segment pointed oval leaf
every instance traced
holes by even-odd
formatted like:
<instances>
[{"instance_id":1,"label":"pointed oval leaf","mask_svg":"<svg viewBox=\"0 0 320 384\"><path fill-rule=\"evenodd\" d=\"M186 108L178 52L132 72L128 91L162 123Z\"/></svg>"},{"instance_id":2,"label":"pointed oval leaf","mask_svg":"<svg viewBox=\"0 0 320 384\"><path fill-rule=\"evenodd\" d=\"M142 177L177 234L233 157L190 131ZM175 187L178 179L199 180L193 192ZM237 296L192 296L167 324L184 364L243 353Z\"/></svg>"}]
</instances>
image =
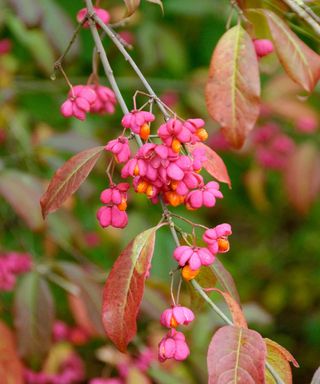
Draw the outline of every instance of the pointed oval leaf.
<instances>
[{"instance_id":1,"label":"pointed oval leaf","mask_svg":"<svg viewBox=\"0 0 320 384\"><path fill-rule=\"evenodd\" d=\"M234 325L241 328L248 328L247 322L244 315L239 303L233 299L231 295L216 288L205 288L204 291L208 292L213 291L217 292L222 295L231 313Z\"/></svg>"},{"instance_id":2,"label":"pointed oval leaf","mask_svg":"<svg viewBox=\"0 0 320 384\"><path fill-rule=\"evenodd\" d=\"M311 92L317 83L320 77L320 56L310 48L292 31L282 19L270 10L258 10L265 16L268 23L271 34L277 55L286 72L290 78L304 88L306 91Z\"/></svg>"},{"instance_id":3,"label":"pointed oval leaf","mask_svg":"<svg viewBox=\"0 0 320 384\"><path fill-rule=\"evenodd\" d=\"M237 25L226 32L219 41L214 51L211 61L209 73L209 78L206 87L206 98L207 108L210 116L220 124L224 135L232 147L237 148L241 148L247 135L254 126L259 114L260 108L260 85L258 61L252 41L248 33L239 25Z\"/></svg>"},{"instance_id":4,"label":"pointed oval leaf","mask_svg":"<svg viewBox=\"0 0 320 384\"><path fill-rule=\"evenodd\" d=\"M16 291L14 304L15 310L15 325L17 332L18 347L21 355L31 361L39 361L48 351L51 345L52 326L55 318L55 314L53 298L47 282L37 272L32 272L25 275L20 282Z\"/></svg>"},{"instance_id":5,"label":"pointed oval leaf","mask_svg":"<svg viewBox=\"0 0 320 384\"><path fill-rule=\"evenodd\" d=\"M292 373L290 363L291 361L296 366L298 366L296 361L290 353L284 348L275 342L271 340L266 338L265 340L267 348L267 360L268 362L278 374L281 378L285 384L292 384ZM274 378L266 368L265 376L266 374L266 384L277 384Z\"/></svg>"},{"instance_id":6,"label":"pointed oval leaf","mask_svg":"<svg viewBox=\"0 0 320 384\"><path fill-rule=\"evenodd\" d=\"M0 322L0 374L1 382L5 384L24 384L23 373L23 368L21 362L18 357L15 344L14 338L12 333L10 329L2 322Z\"/></svg>"},{"instance_id":7,"label":"pointed oval leaf","mask_svg":"<svg viewBox=\"0 0 320 384\"><path fill-rule=\"evenodd\" d=\"M234 281L232 276L229 271L225 268L220 260L216 258L215 261L210 268L212 269L219 283L224 291L229 293L239 304L240 302L239 294L238 292Z\"/></svg>"},{"instance_id":8,"label":"pointed oval leaf","mask_svg":"<svg viewBox=\"0 0 320 384\"><path fill-rule=\"evenodd\" d=\"M128 17L130 16L139 8L140 4L140 0L124 0L125 4L127 8L127 12L126 17Z\"/></svg>"},{"instance_id":9,"label":"pointed oval leaf","mask_svg":"<svg viewBox=\"0 0 320 384\"><path fill-rule=\"evenodd\" d=\"M164 13L164 10L162 0L147 0L148 2L159 5L161 9L162 13Z\"/></svg>"},{"instance_id":10,"label":"pointed oval leaf","mask_svg":"<svg viewBox=\"0 0 320 384\"><path fill-rule=\"evenodd\" d=\"M289 200L296 209L302 214L307 214L312 204L317 197L320 190L320 155L316 146L312 143L307 142L297 147L294 153L290 157L284 175L284 180Z\"/></svg>"},{"instance_id":11,"label":"pointed oval leaf","mask_svg":"<svg viewBox=\"0 0 320 384\"><path fill-rule=\"evenodd\" d=\"M43 226L43 222L39 205L39 201L42 189L42 185L38 179L31 175L13 170L7 170L0 173L0 193L11 206L17 214L23 219L30 229L35 230L40 230Z\"/></svg>"},{"instance_id":12,"label":"pointed oval leaf","mask_svg":"<svg viewBox=\"0 0 320 384\"><path fill-rule=\"evenodd\" d=\"M76 286L81 290L77 296L69 295L68 299L70 307L74 317L75 322L82 327L91 335L103 335L104 333L101 319L102 287L93 280L90 274L90 271L87 271L73 263L67 262L60 262L58 266L66 277Z\"/></svg>"},{"instance_id":13,"label":"pointed oval leaf","mask_svg":"<svg viewBox=\"0 0 320 384\"><path fill-rule=\"evenodd\" d=\"M61 167L56 171L45 193L40 200L42 210L42 214L44 218L50 213L58 209L64 202L69 197L75 192L85 180L93 168L105 147L99 146L81 152L77 154L70 159Z\"/></svg>"},{"instance_id":14,"label":"pointed oval leaf","mask_svg":"<svg viewBox=\"0 0 320 384\"><path fill-rule=\"evenodd\" d=\"M104 288L102 317L105 330L108 336L120 351L125 351L129 342L133 339L137 330L136 320L142 299L143 295L146 275L150 265L154 250L156 226L143 232L136 237L125 249L120 255L114 264L108 277Z\"/></svg>"},{"instance_id":15,"label":"pointed oval leaf","mask_svg":"<svg viewBox=\"0 0 320 384\"><path fill-rule=\"evenodd\" d=\"M265 370L266 348L263 338L255 331L232 326L224 326L216 332L212 339L209 347L207 359L209 378L208 384L265 384L264 372Z\"/></svg>"},{"instance_id":16,"label":"pointed oval leaf","mask_svg":"<svg viewBox=\"0 0 320 384\"><path fill-rule=\"evenodd\" d=\"M33 27L39 24L43 15L42 14L41 0L9 0L8 3L14 10L20 19L29 27Z\"/></svg>"},{"instance_id":17,"label":"pointed oval leaf","mask_svg":"<svg viewBox=\"0 0 320 384\"><path fill-rule=\"evenodd\" d=\"M189 145L187 146L191 153L196 149L200 148L204 150L207 159L203 165L204 169L212 176L220 182L226 183L231 189L231 181L225 164L221 157L212 149L206 145L202 143L197 143L194 145Z\"/></svg>"}]
</instances>

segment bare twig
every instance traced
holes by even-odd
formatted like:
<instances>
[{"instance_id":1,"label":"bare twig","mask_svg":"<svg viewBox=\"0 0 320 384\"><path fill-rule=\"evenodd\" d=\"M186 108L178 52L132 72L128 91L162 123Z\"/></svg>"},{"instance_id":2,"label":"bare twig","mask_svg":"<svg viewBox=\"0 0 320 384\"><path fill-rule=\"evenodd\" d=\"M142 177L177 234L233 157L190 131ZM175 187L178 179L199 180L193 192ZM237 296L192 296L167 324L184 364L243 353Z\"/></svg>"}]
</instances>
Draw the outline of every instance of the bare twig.
<instances>
[{"instance_id":1,"label":"bare twig","mask_svg":"<svg viewBox=\"0 0 320 384\"><path fill-rule=\"evenodd\" d=\"M320 36L320 27L319 20L318 16L313 13L313 11L308 7L304 3L302 7L301 1L297 0L281 0L286 4L302 19L316 32L316 34ZM315 18L311 15L313 15L317 16Z\"/></svg>"}]
</instances>

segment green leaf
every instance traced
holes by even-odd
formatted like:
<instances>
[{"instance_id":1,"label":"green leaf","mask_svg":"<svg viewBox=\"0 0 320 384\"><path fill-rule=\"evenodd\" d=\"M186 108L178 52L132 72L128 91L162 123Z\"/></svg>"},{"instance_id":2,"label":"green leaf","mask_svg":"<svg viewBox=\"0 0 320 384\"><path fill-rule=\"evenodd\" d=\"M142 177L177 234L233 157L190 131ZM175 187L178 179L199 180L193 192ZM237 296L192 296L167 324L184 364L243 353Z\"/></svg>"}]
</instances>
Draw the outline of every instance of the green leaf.
<instances>
[{"instance_id":1,"label":"green leaf","mask_svg":"<svg viewBox=\"0 0 320 384\"><path fill-rule=\"evenodd\" d=\"M40 0L8 0L9 5L13 8L17 15L28 27L32 27L40 24L42 16L42 9Z\"/></svg>"},{"instance_id":2,"label":"green leaf","mask_svg":"<svg viewBox=\"0 0 320 384\"><path fill-rule=\"evenodd\" d=\"M50 350L51 342L52 328L55 317L55 313L54 304L51 292L47 283L37 272L32 272L25 275L20 282L16 290L14 303L15 313L15 322L19 351L22 356L30 361L38 361Z\"/></svg>"}]
</instances>

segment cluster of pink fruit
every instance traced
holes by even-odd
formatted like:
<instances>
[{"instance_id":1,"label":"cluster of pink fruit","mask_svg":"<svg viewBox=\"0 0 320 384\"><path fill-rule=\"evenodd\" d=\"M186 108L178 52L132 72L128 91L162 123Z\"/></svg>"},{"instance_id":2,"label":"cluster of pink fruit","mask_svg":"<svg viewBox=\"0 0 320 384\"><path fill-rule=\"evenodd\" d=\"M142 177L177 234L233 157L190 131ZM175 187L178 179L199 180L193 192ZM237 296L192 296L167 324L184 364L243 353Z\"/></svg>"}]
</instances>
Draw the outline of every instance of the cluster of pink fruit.
<instances>
[{"instance_id":1,"label":"cluster of pink fruit","mask_svg":"<svg viewBox=\"0 0 320 384\"><path fill-rule=\"evenodd\" d=\"M150 133L150 123L155 120L155 116L151 112L134 110L125 115L122 120L122 126L146 141L132 158L128 139L124 135L110 141L104 148L112 153L117 163L124 163L121 173L122 178L133 177L133 186L136 192L145 194L153 203L158 203L160 195L166 204L176 207L183 203L191 210L203 207L214 207L217 198L222 198L223 196L219 189L219 184L213 181L205 184L203 177L199 173L206 159L204 150L198 148L194 149L192 156L182 152L186 145L191 145L206 140L207 136L203 119L191 119L183 121L175 117L169 119L159 127L156 137L162 141L158 144L148 141ZM101 202L107 205L99 209L97 217L102 227L110 225L121 228L127 225L127 217L125 213L127 196L128 184L121 183L117 185L113 185L102 193Z\"/></svg>"},{"instance_id":2,"label":"cluster of pink fruit","mask_svg":"<svg viewBox=\"0 0 320 384\"><path fill-rule=\"evenodd\" d=\"M207 247L188 246L184 245L177 247L173 253L174 258L182 269L182 275L184 279L188 281L196 277L199 273L202 266L209 266L214 262L216 253L225 253L230 249L229 245L228 236L232 234L231 226L226 223L218 225L214 228L208 229L204 232L203 239L207 245ZM194 320L195 316L190 309L179 305L173 305L171 309L166 309L161 316L160 321L163 326L170 329L166 336L160 341L158 348L158 353L159 361L163 362L167 359L174 359L178 361L184 360L189 356L190 352L183 333L177 331L176 327L180 325L187 325Z\"/></svg>"},{"instance_id":3,"label":"cluster of pink fruit","mask_svg":"<svg viewBox=\"0 0 320 384\"><path fill-rule=\"evenodd\" d=\"M10 291L14 288L16 281L16 276L20 274L28 272L32 266L32 260L30 255L25 253L13 252L8 252L0 255L0 291Z\"/></svg>"}]
</instances>

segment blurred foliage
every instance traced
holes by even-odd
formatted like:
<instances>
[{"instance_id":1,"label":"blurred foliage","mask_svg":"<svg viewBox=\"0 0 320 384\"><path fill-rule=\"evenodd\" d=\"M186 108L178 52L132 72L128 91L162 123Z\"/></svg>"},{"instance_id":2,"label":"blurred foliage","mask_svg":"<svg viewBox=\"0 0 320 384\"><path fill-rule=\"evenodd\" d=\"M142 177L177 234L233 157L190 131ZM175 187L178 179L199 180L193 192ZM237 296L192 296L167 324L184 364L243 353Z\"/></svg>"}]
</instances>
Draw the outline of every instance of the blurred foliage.
<instances>
[{"instance_id":1,"label":"blurred foliage","mask_svg":"<svg viewBox=\"0 0 320 384\"><path fill-rule=\"evenodd\" d=\"M75 26L75 15L82 2L58 0L1 0L0 36L11 40L12 50L0 56L0 177L0 251L16 250L29 252L37 265L36 271L47 280L56 303L56 316L72 325L79 320L81 325L94 328L93 337L97 337L97 319L99 292L97 285L102 283L115 258L134 236L157 223L161 214L158 206L153 206L143 197L131 194L129 208L129 225L124 231L112 229L101 230L94 215L99 206L99 193L108 185L104 174L106 158L101 159L87 181L61 210L51 215L43 225L40 215L39 197L53 173L65 160L81 150L105 143L119 134L121 113L118 107L115 115L104 117L89 116L85 122L63 119L58 110L69 89L58 73L55 81L50 80L54 61L62 52ZM320 201L315 201L306 214L301 215L290 205L280 172L265 170L248 185L248 174L259 167L252 156L252 149L245 149L240 152L221 152L232 181L232 189L222 186L224 198L214 209L190 213L177 208L178 213L210 226L225 222L232 223L231 252L221 258L234 277L250 325L267 337L283 345L295 356L301 367L293 373L295 383L309 383L320 360L320 257ZM207 117L203 91L212 50L223 33L231 8L222 0L164 0L164 17L158 6L145 2L122 30L130 33L133 40L132 55L158 93L182 116L208 118L208 129L212 134L219 128ZM171 256L174 245L169 232L163 228L157 234L156 249L141 318L139 338L132 347L135 352L142 343L156 344L159 339L158 316L168 303L169 270L174 266ZM211 335L221 321L204 307L188 336L191 346L190 364L173 367L166 364L164 370L155 362L150 371L150 377L157 383L195 383L206 382L206 353ZM91 71L92 42L88 31L84 29L63 66L73 84L85 83ZM134 90L143 88L115 47L105 39L112 66L130 106ZM267 120L275 122L299 144L311 140L318 148L320 140L319 128L313 134L301 133L296 128L296 119L291 112L285 116L271 110ZM89 377L100 376L104 365L94 358L97 349L106 343L101 337L78 350L87 363ZM319 120L320 85L308 99L302 91L294 91L294 100ZM267 86L282 73L275 58L271 57L261 63L265 100L268 95ZM310 46L319 51L319 44L307 27L289 13L289 21ZM9 324L13 324L12 311L13 293L0 293L0 314ZM101 1L116 22L124 15L125 9L122 1ZM73 288L81 286L80 305L69 303ZM25 280L16 300L32 301L34 297L22 297ZM272 90L276 94L282 90L274 83ZM106 373L114 372L108 360ZM33 362L33 368L40 368L39 362ZM101 74L101 83L107 83ZM80 321L80 312L86 314ZM186 300L187 290L181 299Z\"/></svg>"}]
</instances>

